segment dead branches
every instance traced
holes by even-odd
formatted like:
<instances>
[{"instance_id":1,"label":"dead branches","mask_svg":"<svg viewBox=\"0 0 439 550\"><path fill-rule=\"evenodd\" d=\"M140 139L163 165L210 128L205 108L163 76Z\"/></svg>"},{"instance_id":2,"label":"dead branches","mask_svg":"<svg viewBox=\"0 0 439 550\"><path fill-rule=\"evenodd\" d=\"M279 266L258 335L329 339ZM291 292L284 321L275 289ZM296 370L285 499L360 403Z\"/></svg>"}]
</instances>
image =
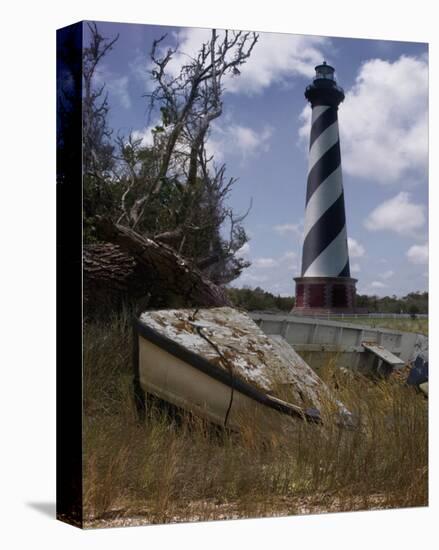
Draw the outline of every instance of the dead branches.
<instances>
[{"instance_id":1,"label":"dead branches","mask_svg":"<svg viewBox=\"0 0 439 550\"><path fill-rule=\"evenodd\" d=\"M223 79L226 74L235 70L249 58L258 38L258 34L226 31L221 39L214 28L210 40L202 44L197 55L181 66L177 75L168 67L177 54L177 48L169 48L163 53L162 44L166 35L154 41L151 54L152 63L151 76L155 84L154 90L148 94L150 114L158 107L161 114L161 122L155 134L158 161L156 172L143 189L132 201L129 213L123 213L130 228L136 228L141 221L150 198L159 192L165 180L171 175L185 176L187 187L193 186L198 176L201 155L204 149L209 128L212 122L222 114L222 105ZM206 173L207 160L201 169ZM128 195L133 190L129 188Z\"/></svg>"},{"instance_id":2,"label":"dead branches","mask_svg":"<svg viewBox=\"0 0 439 550\"><path fill-rule=\"evenodd\" d=\"M106 219L100 218L98 222L100 233L109 241L117 245L127 254L132 257L150 273L150 279L164 291L170 292L182 297L185 303L195 306L212 306L231 305L225 291L225 290L206 279L198 268L179 255L170 247L165 244L141 236L130 228L117 225Z\"/></svg>"}]
</instances>

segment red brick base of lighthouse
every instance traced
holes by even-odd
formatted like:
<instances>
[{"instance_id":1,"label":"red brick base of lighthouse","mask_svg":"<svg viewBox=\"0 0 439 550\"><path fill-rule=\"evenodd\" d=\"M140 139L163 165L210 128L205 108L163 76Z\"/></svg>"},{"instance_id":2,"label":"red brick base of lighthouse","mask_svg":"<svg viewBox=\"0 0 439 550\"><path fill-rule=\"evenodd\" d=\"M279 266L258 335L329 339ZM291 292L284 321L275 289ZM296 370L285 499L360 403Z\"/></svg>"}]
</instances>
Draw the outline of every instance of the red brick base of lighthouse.
<instances>
[{"instance_id":1,"label":"red brick base of lighthouse","mask_svg":"<svg viewBox=\"0 0 439 550\"><path fill-rule=\"evenodd\" d=\"M356 285L357 279L346 277L298 277L294 279L296 283L296 289L295 306L291 313L298 315L306 315L336 313L353 313L355 310Z\"/></svg>"}]
</instances>

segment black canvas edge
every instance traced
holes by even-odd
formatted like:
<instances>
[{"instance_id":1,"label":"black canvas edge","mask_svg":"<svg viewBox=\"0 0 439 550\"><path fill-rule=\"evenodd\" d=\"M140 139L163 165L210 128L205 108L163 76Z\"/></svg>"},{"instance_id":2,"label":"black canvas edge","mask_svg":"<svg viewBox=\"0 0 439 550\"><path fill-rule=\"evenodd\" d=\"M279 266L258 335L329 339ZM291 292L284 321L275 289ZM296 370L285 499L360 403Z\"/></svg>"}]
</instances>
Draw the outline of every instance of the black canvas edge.
<instances>
[{"instance_id":1,"label":"black canvas edge","mask_svg":"<svg viewBox=\"0 0 439 550\"><path fill-rule=\"evenodd\" d=\"M83 527L82 433L82 237L82 67L83 23L79 22L56 30L57 64L57 123L56 206L57 210L56 233L57 298L56 373L56 518L77 527ZM60 92L67 87L65 77L67 70L73 78L68 87L69 97L67 112Z\"/></svg>"}]
</instances>

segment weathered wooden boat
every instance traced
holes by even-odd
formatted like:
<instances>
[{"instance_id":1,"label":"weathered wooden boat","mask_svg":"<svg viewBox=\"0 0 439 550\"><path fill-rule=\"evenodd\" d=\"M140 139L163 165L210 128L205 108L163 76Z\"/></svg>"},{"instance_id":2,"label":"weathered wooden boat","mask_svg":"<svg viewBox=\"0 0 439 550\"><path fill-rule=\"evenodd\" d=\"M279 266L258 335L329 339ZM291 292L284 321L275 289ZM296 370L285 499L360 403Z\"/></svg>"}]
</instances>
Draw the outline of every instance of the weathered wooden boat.
<instances>
[{"instance_id":1,"label":"weathered wooden boat","mask_svg":"<svg viewBox=\"0 0 439 550\"><path fill-rule=\"evenodd\" d=\"M308 318L301 316L260 313L254 313L250 316L266 334L271 336L275 335L283 337L312 368L317 370L337 354L337 366L367 372L376 371L390 372L393 368L398 368L415 359L415 351L419 339L424 337L415 333L410 333L384 328L377 328L350 323L323 319Z\"/></svg>"},{"instance_id":2,"label":"weathered wooden boat","mask_svg":"<svg viewBox=\"0 0 439 550\"><path fill-rule=\"evenodd\" d=\"M309 366L281 336L270 337L261 330L247 314L228 307L221 308L148 311L142 314L136 322L136 374L139 386L143 392L154 395L172 404L199 415L215 423L233 428L239 428L247 421L261 427L272 428L291 424L292 419L321 422L321 409L332 410L339 417L349 417L349 411L333 397L329 389Z\"/></svg>"}]
</instances>

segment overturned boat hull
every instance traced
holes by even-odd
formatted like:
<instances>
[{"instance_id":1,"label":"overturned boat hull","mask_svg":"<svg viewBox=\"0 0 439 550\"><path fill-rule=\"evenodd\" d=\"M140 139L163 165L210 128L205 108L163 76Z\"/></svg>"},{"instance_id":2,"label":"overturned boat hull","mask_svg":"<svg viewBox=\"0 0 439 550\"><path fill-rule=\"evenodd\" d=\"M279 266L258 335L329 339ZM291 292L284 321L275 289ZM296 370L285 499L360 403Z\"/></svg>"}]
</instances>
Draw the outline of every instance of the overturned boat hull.
<instances>
[{"instance_id":1,"label":"overturned boat hull","mask_svg":"<svg viewBox=\"0 0 439 550\"><path fill-rule=\"evenodd\" d=\"M272 428L291 423L291 419L320 422L322 406L331 405L335 415L348 413L345 407L333 397L329 389L318 376L283 338L267 336L246 313L228 307L199 310L162 310L145 312L137 320L135 326L135 377L141 392L154 395L174 405L199 415L217 424L234 428L242 426L246 419L253 424L257 420L258 426Z\"/></svg>"},{"instance_id":2,"label":"overturned boat hull","mask_svg":"<svg viewBox=\"0 0 439 550\"><path fill-rule=\"evenodd\" d=\"M177 357L175 349L171 352L139 334L138 338L139 362L139 381L142 388L146 393L150 393L176 406L200 416L218 425L239 429L246 422L258 418L258 425L262 428L273 429L286 421L285 416L319 421L319 416L317 412L304 411L286 402L258 391L254 388L237 380L195 357L189 357L182 349Z\"/></svg>"}]
</instances>

